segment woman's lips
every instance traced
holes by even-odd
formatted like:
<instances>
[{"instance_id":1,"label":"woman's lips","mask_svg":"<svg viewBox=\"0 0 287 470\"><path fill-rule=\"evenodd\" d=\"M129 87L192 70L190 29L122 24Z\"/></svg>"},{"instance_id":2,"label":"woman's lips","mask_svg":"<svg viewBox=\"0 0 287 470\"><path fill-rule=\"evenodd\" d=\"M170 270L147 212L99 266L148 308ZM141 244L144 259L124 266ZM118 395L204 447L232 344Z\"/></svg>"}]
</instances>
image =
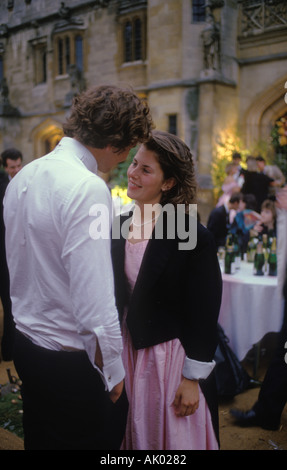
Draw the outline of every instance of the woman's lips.
<instances>
[{"instance_id":1,"label":"woman's lips","mask_svg":"<svg viewBox=\"0 0 287 470\"><path fill-rule=\"evenodd\" d=\"M128 184L130 188L140 188L142 187L134 182L135 181L130 180L129 179Z\"/></svg>"}]
</instances>

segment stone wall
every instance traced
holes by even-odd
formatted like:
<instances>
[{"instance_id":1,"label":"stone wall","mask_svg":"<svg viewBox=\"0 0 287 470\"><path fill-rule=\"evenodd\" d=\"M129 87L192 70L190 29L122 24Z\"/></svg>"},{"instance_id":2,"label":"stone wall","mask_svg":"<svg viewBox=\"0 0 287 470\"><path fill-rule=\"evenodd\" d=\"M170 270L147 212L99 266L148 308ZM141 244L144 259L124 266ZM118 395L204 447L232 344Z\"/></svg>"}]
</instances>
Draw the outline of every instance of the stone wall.
<instances>
[{"instance_id":1,"label":"stone wall","mask_svg":"<svg viewBox=\"0 0 287 470\"><path fill-rule=\"evenodd\" d=\"M21 116L0 114L0 151L12 145L22 149L25 163L42 155L48 143L52 145L60 137L62 123L69 108L67 104L73 91L69 74L56 75L57 49L55 39L57 31L81 32L83 39L84 62L83 79L86 87L104 83L131 85L140 95L148 98L156 126L167 131L169 115L177 115L177 133L189 145L195 158L201 191L202 211L207 214L213 205L210 169L216 141L220 132L240 132L247 145L251 145L258 139L267 139L271 125L284 109L284 85L287 80L287 23L271 24L266 30L253 31L244 14L247 3L231 0L206 2L208 15L205 22L192 22L192 0L139 0L135 2L128 0L71 0L67 2L68 12L62 12L63 2L56 0L14 0L14 7L8 10L6 2L0 2L0 53L4 63L4 73L9 89L8 101L12 108L19 112ZM141 60L124 63L123 28L126 19L140 18L143 23L144 54ZM213 28L219 32L219 54L214 58L214 66L207 67L203 47L203 37ZM35 83L35 47L47 44L47 78L45 83ZM259 7L248 13L256 20L260 12L261 0L257 0Z\"/></svg>"}]
</instances>

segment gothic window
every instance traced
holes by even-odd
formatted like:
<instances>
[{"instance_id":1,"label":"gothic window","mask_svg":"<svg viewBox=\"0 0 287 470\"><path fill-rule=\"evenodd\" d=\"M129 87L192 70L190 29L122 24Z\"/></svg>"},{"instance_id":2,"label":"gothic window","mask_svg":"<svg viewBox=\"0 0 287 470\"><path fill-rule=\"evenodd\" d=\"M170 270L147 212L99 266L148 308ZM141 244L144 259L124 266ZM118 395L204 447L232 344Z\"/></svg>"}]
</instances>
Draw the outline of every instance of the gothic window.
<instances>
[{"instance_id":1,"label":"gothic window","mask_svg":"<svg viewBox=\"0 0 287 470\"><path fill-rule=\"evenodd\" d=\"M206 1L204 0L192 0L192 21L195 22L204 22L205 20L205 9Z\"/></svg>"},{"instance_id":2,"label":"gothic window","mask_svg":"<svg viewBox=\"0 0 287 470\"><path fill-rule=\"evenodd\" d=\"M65 37L65 67L67 71L68 69L68 68L70 64L70 39L69 37Z\"/></svg>"},{"instance_id":3,"label":"gothic window","mask_svg":"<svg viewBox=\"0 0 287 470\"><path fill-rule=\"evenodd\" d=\"M172 134L177 135L177 115L175 114L168 116L168 132Z\"/></svg>"},{"instance_id":4,"label":"gothic window","mask_svg":"<svg viewBox=\"0 0 287 470\"><path fill-rule=\"evenodd\" d=\"M78 70L83 71L83 39L81 35L77 35L75 38L75 62Z\"/></svg>"},{"instance_id":5,"label":"gothic window","mask_svg":"<svg viewBox=\"0 0 287 470\"><path fill-rule=\"evenodd\" d=\"M141 21L140 19L136 19L134 23L134 36L135 34L134 42L135 56L135 60L141 60L142 58L142 36L141 25Z\"/></svg>"},{"instance_id":6,"label":"gothic window","mask_svg":"<svg viewBox=\"0 0 287 470\"><path fill-rule=\"evenodd\" d=\"M78 69L82 71L84 67L84 57L83 42L83 38L82 34L70 32L71 33L59 34L55 39L55 55L56 53L55 61L56 67L55 74L59 76L69 74L69 66L73 64L77 66Z\"/></svg>"},{"instance_id":7,"label":"gothic window","mask_svg":"<svg viewBox=\"0 0 287 470\"><path fill-rule=\"evenodd\" d=\"M63 39L60 38L58 41L58 51L57 49L58 55L58 74L61 75L65 72L62 71L64 70L63 65Z\"/></svg>"},{"instance_id":8,"label":"gothic window","mask_svg":"<svg viewBox=\"0 0 287 470\"><path fill-rule=\"evenodd\" d=\"M129 62L136 61L144 59L144 50L143 45L144 39L143 35L144 33L142 20L139 18L133 18L132 20L128 19L124 24L123 32L124 40L124 62Z\"/></svg>"},{"instance_id":9,"label":"gothic window","mask_svg":"<svg viewBox=\"0 0 287 470\"><path fill-rule=\"evenodd\" d=\"M40 46L36 48L36 59L35 76L35 80L36 84L45 83L47 80L47 53L46 46Z\"/></svg>"},{"instance_id":10,"label":"gothic window","mask_svg":"<svg viewBox=\"0 0 287 470\"><path fill-rule=\"evenodd\" d=\"M63 37L65 38L60 38L59 37L57 46L58 60L58 75L68 74L68 68L70 64L70 38L68 37Z\"/></svg>"},{"instance_id":11,"label":"gothic window","mask_svg":"<svg viewBox=\"0 0 287 470\"><path fill-rule=\"evenodd\" d=\"M4 77L4 70L3 61L3 57L4 56L0 55L0 83Z\"/></svg>"},{"instance_id":12,"label":"gothic window","mask_svg":"<svg viewBox=\"0 0 287 470\"><path fill-rule=\"evenodd\" d=\"M125 62L129 62L132 61L132 23L129 21L127 21L124 28L124 54L125 52L124 60Z\"/></svg>"},{"instance_id":13,"label":"gothic window","mask_svg":"<svg viewBox=\"0 0 287 470\"><path fill-rule=\"evenodd\" d=\"M31 41L31 45L33 53L34 67L34 84L36 85L47 82L47 41L45 37L40 37L42 38L37 38Z\"/></svg>"}]
</instances>

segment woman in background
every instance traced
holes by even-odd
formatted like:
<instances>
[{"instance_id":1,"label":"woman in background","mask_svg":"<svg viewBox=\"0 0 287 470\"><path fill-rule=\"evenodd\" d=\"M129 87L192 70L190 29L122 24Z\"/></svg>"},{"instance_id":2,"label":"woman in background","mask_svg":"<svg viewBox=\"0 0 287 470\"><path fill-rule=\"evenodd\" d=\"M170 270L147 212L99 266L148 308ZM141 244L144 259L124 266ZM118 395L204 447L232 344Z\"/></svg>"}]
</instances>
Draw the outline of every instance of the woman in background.
<instances>
[{"instance_id":1,"label":"woman in background","mask_svg":"<svg viewBox=\"0 0 287 470\"><path fill-rule=\"evenodd\" d=\"M177 137L162 131L154 131L151 139L141 146L128 170L128 196L136 202L134 212L120 216L121 237L112 241L116 299L121 320L124 342L123 360L126 372L125 386L129 402L128 422L122 448L126 450L137 450L218 449L217 391L213 371L214 364L213 358L217 344L217 322L221 300L221 277L213 236L187 211L196 201L196 188L194 168L190 149ZM182 232L193 243L182 243Z\"/></svg>"},{"instance_id":2,"label":"woman in background","mask_svg":"<svg viewBox=\"0 0 287 470\"><path fill-rule=\"evenodd\" d=\"M260 215L260 219L253 228L260 234L266 234L270 237L276 236L276 225L277 215L275 202L271 200L267 199L262 203Z\"/></svg>"},{"instance_id":3,"label":"woman in background","mask_svg":"<svg viewBox=\"0 0 287 470\"><path fill-rule=\"evenodd\" d=\"M227 175L223 183L222 188L223 193L220 197L217 203L216 207L218 207L227 203L233 193L240 192L240 186L238 182L235 178L235 174L236 174L238 170L238 166L234 163L228 163L225 168L226 175Z\"/></svg>"}]
</instances>

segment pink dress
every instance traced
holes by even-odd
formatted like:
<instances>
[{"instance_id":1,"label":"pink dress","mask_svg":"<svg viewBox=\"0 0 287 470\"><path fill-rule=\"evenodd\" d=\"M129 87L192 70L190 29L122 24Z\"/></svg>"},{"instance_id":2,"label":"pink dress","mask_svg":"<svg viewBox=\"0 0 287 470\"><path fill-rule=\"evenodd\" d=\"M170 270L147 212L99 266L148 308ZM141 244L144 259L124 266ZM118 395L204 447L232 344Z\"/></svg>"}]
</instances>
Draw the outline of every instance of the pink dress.
<instances>
[{"instance_id":1,"label":"pink dress","mask_svg":"<svg viewBox=\"0 0 287 470\"><path fill-rule=\"evenodd\" d=\"M198 410L192 415L184 417L177 417L172 406L176 391L182 379L181 373L185 356L185 352L179 340L176 339L137 351L133 348L128 330L124 320L123 325L123 339L124 343L123 358L126 374L125 383L127 396L130 404L128 414L126 431L121 450L218 450L218 445L212 424L210 412L203 394L200 389L200 402ZM134 286L145 249L148 241L133 244L126 240L125 272L131 292Z\"/></svg>"}]
</instances>

